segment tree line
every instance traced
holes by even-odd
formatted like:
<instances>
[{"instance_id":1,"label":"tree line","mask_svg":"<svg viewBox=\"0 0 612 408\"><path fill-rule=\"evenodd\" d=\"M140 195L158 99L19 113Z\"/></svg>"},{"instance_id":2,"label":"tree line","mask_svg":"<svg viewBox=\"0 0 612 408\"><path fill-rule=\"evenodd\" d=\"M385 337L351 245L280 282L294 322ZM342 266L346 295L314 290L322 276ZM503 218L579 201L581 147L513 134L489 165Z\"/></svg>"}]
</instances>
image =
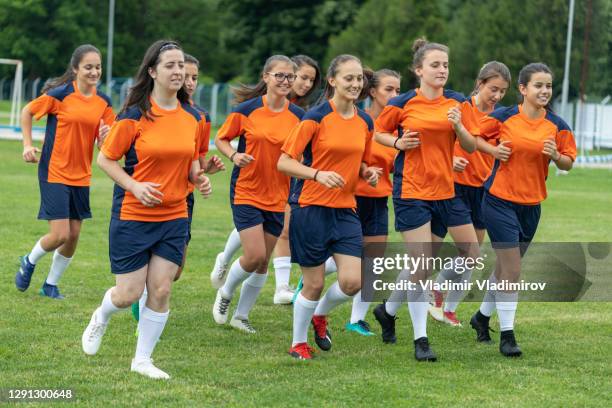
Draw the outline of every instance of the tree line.
<instances>
[{"instance_id":1,"label":"tree line","mask_svg":"<svg viewBox=\"0 0 612 408\"><path fill-rule=\"evenodd\" d=\"M515 77L525 63L537 61L547 62L556 74L555 91L560 92L564 63L569 0L431 0L313 0L306 2L290 0L192 0L185 2L161 2L153 0L116 0L113 76L125 77L133 75L147 46L156 39L165 37L180 41L185 50L198 58L202 65L203 80L220 82L235 81L254 82L266 58L273 54L307 54L318 60L323 66L338 53L352 53L360 57L364 64L376 69L384 67L398 70L404 78L402 88L406 89L416 84L409 68L412 60L411 44L416 37L425 36L430 40L447 44L451 50L449 87L468 93L480 66L490 60L496 59L507 64ZM54 76L63 72L75 47L82 43L93 43L106 55L107 40L108 2L93 0L0 0L0 57L24 59L24 73L29 78ZM571 58L570 95L575 97L582 91L590 101L612 94L612 0L576 0ZM0 68L0 75L6 75L8 68Z\"/></svg>"}]
</instances>

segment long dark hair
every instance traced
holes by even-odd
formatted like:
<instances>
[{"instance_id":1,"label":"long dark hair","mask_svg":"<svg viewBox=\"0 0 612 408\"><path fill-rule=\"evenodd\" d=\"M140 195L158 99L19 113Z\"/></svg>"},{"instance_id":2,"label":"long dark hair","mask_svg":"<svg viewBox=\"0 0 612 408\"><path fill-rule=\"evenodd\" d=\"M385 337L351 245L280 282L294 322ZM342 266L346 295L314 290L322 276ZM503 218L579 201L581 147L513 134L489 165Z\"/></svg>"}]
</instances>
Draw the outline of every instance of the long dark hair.
<instances>
[{"instance_id":1,"label":"long dark hair","mask_svg":"<svg viewBox=\"0 0 612 408\"><path fill-rule=\"evenodd\" d=\"M262 77L255 86L250 86L242 83L232 89L234 96L234 100L236 104L240 103L253 98L267 94L267 86ZM290 58L284 55L273 55L266 60L262 71L262 75L271 70L276 63L283 62L292 65L295 71L297 66Z\"/></svg>"},{"instance_id":2,"label":"long dark hair","mask_svg":"<svg viewBox=\"0 0 612 408\"><path fill-rule=\"evenodd\" d=\"M528 64L521 69L519 73L518 80L518 84L527 87L527 85L530 81L533 74L542 72L549 74L553 77L553 73L551 69L545 64L540 62ZM545 107L546 111L552 112L550 100ZM521 104L525 101L523 95L519 93L519 104Z\"/></svg>"},{"instance_id":3,"label":"long dark hair","mask_svg":"<svg viewBox=\"0 0 612 408\"><path fill-rule=\"evenodd\" d=\"M319 67L316 61L310 57L306 55L297 55L290 58L296 65L298 70L304 66L308 66L312 67L315 71L315 77L311 88L304 96L299 96L292 90L289 95L289 99L294 101L293 103L301 107L305 108L308 104L309 100L313 93L317 91L320 85L321 79L321 72Z\"/></svg>"},{"instance_id":4,"label":"long dark hair","mask_svg":"<svg viewBox=\"0 0 612 408\"><path fill-rule=\"evenodd\" d=\"M490 61L485 64L480 70L475 82L475 86L471 96L475 96L478 92L479 85L486 84L490 80L496 78L500 78L508 83L508 86L511 82L511 75L510 71L507 66L503 63L496 61Z\"/></svg>"},{"instance_id":5,"label":"long dark hair","mask_svg":"<svg viewBox=\"0 0 612 408\"><path fill-rule=\"evenodd\" d=\"M329 79L333 78L336 76L339 66L349 61L355 61L359 63L363 67L360 59L355 56L348 54L342 54L337 56L331 61L327 71L325 84L324 91L319 101L320 103L326 100L331 99L334 95L334 89L329 83ZM362 91L359 97L360 99L363 94L363 89L367 88L367 79L364 74L364 83Z\"/></svg>"},{"instance_id":6,"label":"long dark hair","mask_svg":"<svg viewBox=\"0 0 612 408\"><path fill-rule=\"evenodd\" d=\"M94 46L90 44L84 44L77 47L73 52L70 61L66 70L61 76L54 78L48 80L43 87L42 93L46 93L50 89L57 87L75 80L74 70L78 70L79 64L85 55L91 52L95 52L101 57L100 51Z\"/></svg>"},{"instance_id":7,"label":"long dark hair","mask_svg":"<svg viewBox=\"0 0 612 408\"><path fill-rule=\"evenodd\" d=\"M135 84L131 87L125 102L121 110L122 113L132 106L137 106L142 115L148 120L153 121L154 114L151 111L151 107L150 96L155 82L148 72L149 68L155 68L160 62L162 53L167 51L176 49L182 51L181 47L177 42L169 40L158 40L149 47L146 52L136 75ZM181 87L177 93L177 97L180 103L188 103L189 97L186 91Z\"/></svg>"}]
</instances>

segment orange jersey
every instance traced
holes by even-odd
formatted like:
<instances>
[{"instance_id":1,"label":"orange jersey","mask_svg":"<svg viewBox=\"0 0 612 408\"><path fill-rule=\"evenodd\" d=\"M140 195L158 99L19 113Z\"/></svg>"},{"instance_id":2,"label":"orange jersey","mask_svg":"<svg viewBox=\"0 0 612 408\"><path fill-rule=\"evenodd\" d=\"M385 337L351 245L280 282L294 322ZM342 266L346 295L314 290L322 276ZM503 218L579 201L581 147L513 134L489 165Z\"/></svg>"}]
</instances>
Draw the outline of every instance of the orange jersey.
<instances>
[{"instance_id":1,"label":"orange jersey","mask_svg":"<svg viewBox=\"0 0 612 408\"><path fill-rule=\"evenodd\" d=\"M471 153L466 152L460 145L457 139L454 149L454 155L460 157L467 159L469 163L463 172L454 172L454 179L456 183L469 186L480 187L483 185L486 179L490 175L493 165L494 157L488 154L478 151ZM472 134L478 133L478 127L481 119L486 116L486 113L480 111L476 105L474 97L472 97L463 103L462 114L462 122L467 130Z\"/></svg>"},{"instance_id":2,"label":"orange jersey","mask_svg":"<svg viewBox=\"0 0 612 408\"><path fill-rule=\"evenodd\" d=\"M113 124L115 118L109 97L94 90L92 96L85 96L79 92L75 82L71 82L52 89L30 102L27 107L37 120L46 115L48 115L44 142L38 170L39 179L51 183L59 183L74 186L89 186L91 177L91 166L94 143L98 136L98 132L101 118L109 126Z\"/></svg>"},{"instance_id":3,"label":"orange jersey","mask_svg":"<svg viewBox=\"0 0 612 408\"><path fill-rule=\"evenodd\" d=\"M199 157L204 158L209 150L210 137L211 123L209 114L205 110L199 106L192 103L192 107L200 114L201 120L201 125L203 128L203 132L201 132L201 139L199 142ZM195 187L190 181L189 183L189 191L190 193L194 191Z\"/></svg>"},{"instance_id":4,"label":"orange jersey","mask_svg":"<svg viewBox=\"0 0 612 408\"><path fill-rule=\"evenodd\" d=\"M569 156L574 161L576 157L576 146L574 136L568 125L558 116L551 112L547 112L544 117L534 120L527 117L522 111L522 105L516 105L511 107L498 109L483 118L480 123L478 135L487 140L506 141L510 142L507 146L513 150L507 162L495 161L492 173L485 183L485 187L492 195L511 202L527 205L536 205L545 199L547 195L545 182L548 174L550 159L542 153L545 139L555 139L559 153Z\"/></svg>"},{"instance_id":5,"label":"orange jersey","mask_svg":"<svg viewBox=\"0 0 612 408\"><path fill-rule=\"evenodd\" d=\"M454 197L454 182L452 158L456 136L451 123L447 119L448 109L461 105L462 113L466 110L462 104L466 100L462 94L449 90L444 90L443 95L433 100L426 99L417 88L391 99L376 121L376 131L383 133L392 133L396 131L400 137L406 129L419 132L420 146L414 149L398 152L394 166L393 197L404 199L439 200L448 199Z\"/></svg>"},{"instance_id":6,"label":"orange jersey","mask_svg":"<svg viewBox=\"0 0 612 408\"><path fill-rule=\"evenodd\" d=\"M246 101L236 106L217 133L217 138L229 141L239 136L238 152L248 154L254 157L254 161L243 168L234 165L231 178L230 193L230 200L233 205L251 205L262 210L278 212L283 212L288 199L290 178L277 170L277 163L281 153L281 149L292 128L299 122L304 113L302 109L287 101L284 109L280 112L274 112L268 108L265 96L261 96Z\"/></svg>"},{"instance_id":7,"label":"orange jersey","mask_svg":"<svg viewBox=\"0 0 612 408\"><path fill-rule=\"evenodd\" d=\"M186 197L188 193L189 173L193 161L199 158L199 143L203 138L204 129L199 113L187 103L180 104L173 110L162 110L151 98L153 121L146 120L137 107L131 107L121 114L101 148L101 152L110 159L118 160L125 156L125 171L137 182L150 182L160 184L158 188L163 194L162 203L154 207L146 207L130 192L115 184L112 217L122 220L157 222L187 217Z\"/></svg>"},{"instance_id":8,"label":"orange jersey","mask_svg":"<svg viewBox=\"0 0 612 408\"><path fill-rule=\"evenodd\" d=\"M292 185L290 203L302 206L315 205L336 208L356 208L356 202L354 196L358 181L361 163L370 161L373 130L373 122L368 114L356 108L354 116L349 119L345 119L337 113L332 101L328 101L313 108L306 113L299 125L294 128L282 149L284 153L299 161L303 155L303 165L322 171L333 171L339 174L345 182L343 189L330 189L313 180L296 180Z\"/></svg>"},{"instance_id":9,"label":"orange jersey","mask_svg":"<svg viewBox=\"0 0 612 408\"><path fill-rule=\"evenodd\" d=\"M378 184L374 187L370 185L367 181L361 178L358 181L355 193L356 196L371 197L387 197L391 194L393 189L390 177L391 172L392 174L394 161L398 151L395 148L386 146L375 142L373 142L371 147L370 166L382 168L382 173L379 178Z\"/></svg>"}]
</instances>

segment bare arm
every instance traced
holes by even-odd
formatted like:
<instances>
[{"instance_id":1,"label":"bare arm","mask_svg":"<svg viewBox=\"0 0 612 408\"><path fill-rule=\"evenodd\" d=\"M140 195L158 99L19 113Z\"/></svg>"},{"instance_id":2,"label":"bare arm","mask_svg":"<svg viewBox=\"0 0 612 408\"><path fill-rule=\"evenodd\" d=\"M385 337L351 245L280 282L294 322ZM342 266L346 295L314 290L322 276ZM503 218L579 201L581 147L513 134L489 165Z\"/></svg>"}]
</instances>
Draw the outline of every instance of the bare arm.
<instances>
[{"instance_id":1,"label":"bare arm","mask_svg":"<svg viewBox=\"0 0 612 408\"><path fill-rule=\"evenodd\" d=\"M240 153L233 149L233 148L228 140L222 139L216 136L215 140L215 144L217 148L221 153L227 157L237 166L241 168L246 166L256 159L252 156L245 153Z\"/></svg>"},{"instance_id":2,"label":"bare arm","mask_svg":"<svg viewBox=\"0 0 612 408\"><path fill-rule=\"evenodd\" d=\"M20 122L22 131L23 139L23 154L22 154L24 161L30 163L34 163L38 162L38 158L36 156L37 153L40 153L40 149L33 146L32 134L33 118L33 114L26 105L22 110L21 114L21 118Z\"/></svg>"},{"instance_id":3,"label":"bare arm","mask_svg":"<svg viewBox=\"0 0 612 408\"><path fill-rule=\"evenodd\" d=\"M325 171L316 169L306 166L285 153L282 153L277 164L277 169L291 177L307 180L313 180L329 188L342 188L344 185L344 180L340 175L332 171Z\"/></svg>"}]
</instances>

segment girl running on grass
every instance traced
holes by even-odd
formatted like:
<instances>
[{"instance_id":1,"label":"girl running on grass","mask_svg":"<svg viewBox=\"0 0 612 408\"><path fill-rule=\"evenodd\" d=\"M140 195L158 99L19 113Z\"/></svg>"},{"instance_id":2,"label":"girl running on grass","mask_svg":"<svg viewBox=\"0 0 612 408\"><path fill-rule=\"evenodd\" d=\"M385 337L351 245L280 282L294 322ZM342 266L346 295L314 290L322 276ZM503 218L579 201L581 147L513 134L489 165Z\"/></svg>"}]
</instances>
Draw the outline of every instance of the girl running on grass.
<instances>
[{"instance_id":1,"label":"girl running on grass","mask_svg":"<svg viewBox=\"0 0 612 408\"><path fill-rule=\"evenodd\" d=\"M509 150L508 154L496 158L491 174L485 183L485 193L482 210L487 231L496 254L495 274L489 280L516 282L520 279L521 261L536 232L541 213L540 203L547 197L546 180L551 160L561 170L570 170L576 157L576 146L574 136L568 125L550 109L553 75L549 67L542 63L531 63L521 69L518 79L520 103L511 107L498 109L483 118L476 133L479 138L496 141L500 145L505 145ZM471 326L476 330L478 342L491 343L489 321L493 312L497 309L500 326L500 352L506 357L516 357L522 354L514 333L514 320L518 302L518 292L499 290L487 293L479 311L471 319ZM486 143L478 143L480 148L492 150Z\"/></svg>"},{"instance_id":2,"label":"girl running on grass","mask_svg":"<svg viewBox=\"0 0 612 408\"><path fill-rule=\"evenodd\" d=\"M491 172L495 158L506 158L509 150L504 144L483 146L487 153L479 150L472 153L467 153L457 140L455 144L453 162L456 197L460 199L470 212L472 222L474 226L479 246L483 242L486 231L482 211L482 199L484 195L484 182ZM492 61L485 64L481 69L476 80L476 86L470 98L464 102L462 121L471 133L475 132L479 125L479 120L493 111L504 96L511 81L510 71L504 63ZM437 320L455 326L462 326L456 315L456 310L464 295L464 290L452 289L447 292L445 299L441 291L432 290L433 302L429 309L431 316ZM441 284L447 281L458 283L471 281L471 270L460 274L451 269L443 269L435 281Z\"/></svg>"},{"instance_id":3,"label":"girl running on grass","mask_svg":"<svg viewBox=\"0 0 612 408\"><path fill-rule=\"evenodd\" d=\"M170 294L173 281L183 261L188 228L187 198L191 181L206 198L211 192L209 180L204 176L199 163L199 143L206 137L201 115L189 104L189 97L183 86L185 72L183 51L175 41L160 40L152 44L145 54L126 102L98 156L98 164L115 182L113 203L109 233L111 271L115 274L116 285L107 290L100 305L94 312L82 336L82 348L86 354L93 355L97 353L110 318L139 299L146 285L148 297L140 315L136 352L130 370L154 379L169 379L169 375L152 364L151 355L168 319ZM125 156L125 166L121 168L118 161Z\"/></svg>"},{"instance_id":4,"label":"girl running on grass","mask_svg":"<svg viewBox=\"0 0 612 408\"><path fill-rule=\"evenodd\" d=\"M389 175L392 171L397 150L377 143L373 143L371 153L372 165L383 170L377 186L373 187L361 178L358 182L355 192L357 207L357 212L361 222L364 245L371 243L386 243L388 234L388 198L392 192L392 186ZM371 98L372 104L366 111L374 121L378 117L390 99L400 94L400 76L397 72L387 69L382 69L375 72L364 70L367 78L366 94ZM371 331L369 324L365 321L370 302L363 301L360 291L353 297L352 310L350 319L345 329L367 336L375 335Z\"/></svg>"},{"instance_id":5,"label":"girl running on grass","mask_svg":"<svg viewBox=\"0 0 612 408\"><path fill-rule=\"evenodd\" d=\"M460 200L455 197L453 175L453 152L456 139L467 152L475 151L476 139L467 131L462 123L461 105L466 98L455 91L444 89L449 73L449 49L444 45L419 39L414 42L413 70L421 83L418 88L391 99L376 121L376 141L399 150L394 167L393 196L396 230L401 233L410 256L428 258L435 254L431 242L440 242L449 230L463 256L475 258L479 255L476 235L468 211ZM429 278L430 271L422 267L410 272L410 279L416 289L407 291L408 307L413 325L415 357L418 361L436 361L437 357L430 348L426 330L428 303L426 293L422 286ZM395 343L395 315L402 302L394 301L376 306L374 313L382 328L383 342ZM392 135L398 129L398 137Z\"/></svg>"},{"instance_id":6,"label":"girl running on grass","mask_svg":"<svg viewBox=\"0 0 612 408\"><path fill-rule=\"evenodd\" d=\"M47 220L50 231L39 239L29 253L20 258L20 266L15 278L15 285L19 291L28 290L37 262L49 252L54 251L50 270L40 290L41 295L56 299L64 299L57 285L71 261L76 250L83 220L91 217L89 194L92 156L95 142L99 147L103 143L115 118L110 98L96 89L102 73L101 53L94 45L84 44L74 50L67 70L63 75L50 81L43 89L42 95L23 107L21 118L23 137L23 159L28 163L39 163L37 154L41 152L32 142L32 118L38 119L47 115L46 131L38 170L41 201L38 219Z\"/></svg>"},{"instance_id":7,"label":"girl running on grass","mask_svg":"<svg viewBox=\"0 0 612 408\"><path fill-rule=\"evenodd\" d=\"M297 359L312 359L312 349L307 342L308 325L312 321L317 345L323 350L331 350L331 338L327 329L327 316L332 308L347 300L359 290L361 282L361 258L362 242L361 225L354 209L356 205L354 194L358 179L362 177L375 186L381 169L369 167L366 163L370 156L373 127L372 118L355 106L364 86L363 68L358 58L350 55L340 55L332 60L328 70L323 103L311 109L292 131L283 148L283 153L278 163L279 170L299 180L292 185L290 200L291 207L290 240L292 261L301 265L304 286L294 302L293 339L289 354ZM332 254L338 267L338 281L333 284L319 302L324 283L324 264Z\"/></svg>"},{"instance_id":8,"label":"girl running on grass","mask_svg":"<svg viewBox=\"0 0 612 408\"><path fill-rule=\"evenodd\" d=\"M212 312L216 323L223 324L227 322L230 304L238 286L242 284L239 301L230 322L231 326L248 333L256 333L249 320L249 314L267 278L267 269L270 256L283 227L284 211L289 192L289 177L279 172L276 166L282 147L292 128L298 123L305 112L287 99L296 76L296 64L286 56L275 55L267 59L262 71L259 83L253 87L243 86L235 90L237 105L218 132L215 141L217 148L234 163L230 189L230 200L235 227L239 233L244 255L231 264L226 282L218 289ZM231 146L230 141L239 137L237 151Z\"/></svg>"}]
</instances>

